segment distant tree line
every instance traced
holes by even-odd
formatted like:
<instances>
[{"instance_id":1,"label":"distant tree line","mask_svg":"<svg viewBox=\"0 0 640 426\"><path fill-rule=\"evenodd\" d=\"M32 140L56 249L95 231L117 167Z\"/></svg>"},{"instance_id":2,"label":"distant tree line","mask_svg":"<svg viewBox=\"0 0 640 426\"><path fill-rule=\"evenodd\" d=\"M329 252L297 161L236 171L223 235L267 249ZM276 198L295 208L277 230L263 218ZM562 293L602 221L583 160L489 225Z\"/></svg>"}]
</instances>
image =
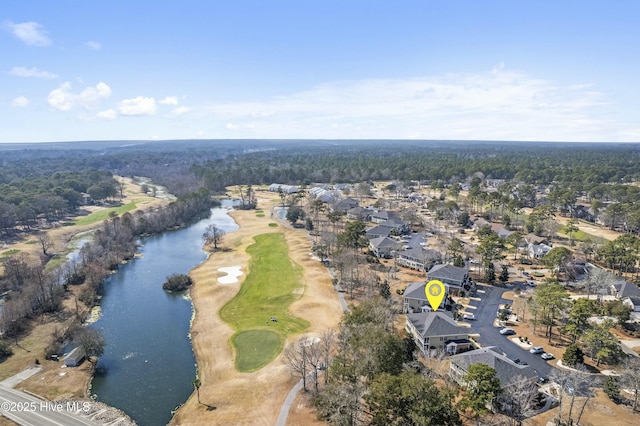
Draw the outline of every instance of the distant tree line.
<instances>
[{"instance_id":1,"label":"distant tree line","mask_svg":"<svg viewBox=\"0 0 640 426\"><path fill-rule=\"evenodd\" d=\"M442 181L446 183L459 182L479 173L487 177L525 182L534 185L547 185L556 183L563 188L570 186L573 191L588 191L597 187L596 196L605 196L606 184L618 184L636 181L640 172L640 165L637 160L640 152L637 146L609 145L526 144L494 145L467 143L454 143L437 147L410 141L396 142L392 141L385 145L371 144L308 147L301 144L284 150L277 149L223 158L194 164L192 168L197 177L201 177L209 188L217 190L236 184L264 184L276 182L290 184L309 182L358 182L376 180L420 181L425 182Z\"/></svg>"}]
</instances>

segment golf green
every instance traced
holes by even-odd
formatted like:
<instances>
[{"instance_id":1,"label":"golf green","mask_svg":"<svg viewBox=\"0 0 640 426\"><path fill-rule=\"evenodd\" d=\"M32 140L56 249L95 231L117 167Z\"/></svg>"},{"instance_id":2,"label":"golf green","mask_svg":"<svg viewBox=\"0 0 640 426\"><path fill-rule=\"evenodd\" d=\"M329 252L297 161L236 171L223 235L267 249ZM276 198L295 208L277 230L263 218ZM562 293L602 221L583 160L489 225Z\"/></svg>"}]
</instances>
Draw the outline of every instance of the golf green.
<instances>
[{"instance_id":1,"label":"golf green","mask_svg":"<svg viewBox=\"0 0 640 426\"><path fill-rule=\"evenodd\" d=\"M255 243L247 248L247 252L251 257L248 268L249 272L237 295L221 308L220 317L232 326L236 332L230 340L236 351L236 368L240 371L252 371L266 365L277 356L282 349L287 336L304 331L309 325L308 321L291 315L288 310L289 305L299 298L304 290L302 275L302 268L289 258L287 245L283 233L268 233L254 236ZM275 344L271 340L274 336L278 339ZM251 339L255 339L256 343L252 343Z\"/></svg>"}]
</instances>

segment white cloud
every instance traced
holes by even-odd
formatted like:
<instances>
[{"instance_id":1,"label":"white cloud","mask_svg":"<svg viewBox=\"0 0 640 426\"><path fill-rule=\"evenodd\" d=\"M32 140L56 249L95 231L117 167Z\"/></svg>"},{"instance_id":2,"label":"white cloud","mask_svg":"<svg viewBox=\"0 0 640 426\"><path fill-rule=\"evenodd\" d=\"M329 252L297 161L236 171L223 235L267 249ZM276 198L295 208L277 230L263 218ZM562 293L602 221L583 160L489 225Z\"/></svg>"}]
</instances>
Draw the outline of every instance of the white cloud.
<instances>
[{"instance_id":1,"label":"white cloud","mask_svg":"<svg viewBox=\"0 0 640 426\"><path fill-rule=\"evenodd\" d=\"M106 83L100 82L94 87L87 87L81 92L79 96L79 100L82 106L86 109L92 109L98 104L99 100L109 98L112 92L110 87Z\"/></svg>"},{"instance_id":2,"label":"white cloud","mask_svg":"<svg viewBox=\"0 0 640 426\"><path fill-rule=\"evenodd\" d=\"M627 140L618 124L604 119L611 106L605 95L589 84L560 85L552 81L539 79L521 72L511 71L501 64L486 72L474 74L462 73L401 79L373 79L330 82L313 87L308 90L274 97L265 101L210 104L194 110L192 115L215 121L221 127L233 131L238 137L285 138L396 138L583 141L608 141Z\"/></svg>"},{"instance_id":3,"label":"white cloud","mask_svg":"<svg viewBox=\"0 0 640 426\"><path fill-rule=\"evenodd\" d=\"M180 116L189 112L193 109L192 108L186 106L182 106L172 109L169 115L173 117L175 117Z\"/></svg>"},{"instance_id":4,"label":"white cloud","mask_svg":"<svg viewBox=\"0 0 640 426\"><path fill-rule=\"evenodd\" d=\"M29 101L26 97L22 96L18 96L11 101L11 106L14 107L19 107L23 108L28 106L30 102Z\"/></svg>"},{"instance_id":5,"label":"white cloud","mask_svg":"<svg viewBox=\"0 0 640 426\"><path fill-rule=\"evenodd\" d=\"M156 107L155 98L139 96L134 98L124 100L118 103L118 110L119 114L127 116L145 116L154 115L156 112Z\"/></svg>"},{"instance_id":6,"label":"white cloud","mask_svg":"<svg viewBox=\"0 0 640 426\"><path fill-rule=\"evenodd\" d=\"M51 41L42 25L33 21L21 23L14 23L10 21L5 21L2 26L5 30L11 33L23 42L28 45L43 47L51 45Z\"/></svg>"},{"instance_id":7,"label":"white cloud","mask_svg":"<svg viewBox=\"0 0 640 426\"><path fill-rule=\"evenodd\" d=\"M59 87L50 92L47 98L47 101L50 107L62 111L67 111L71 109L74 105L74 96L71 92L71 85L69 82L65 82Z\"/></svg>"},{"instance_id":8,"label":"white cloud","mask_svg":"<svg viewBox=\"0 0 640 426\"><path fill-rule=\"evenodd\" d=\"M59 76L55 74L44 70L41 70L35 67L30 68L22 67L14 67L10 70L9 74L13 76L22 77L30 77L46 79L54 79Z\"/></svg>"},{"instance_id":9,"label":"white cloud","mask_svg":"<svg viewBox=\"0 0 640 426\"><path fill-rule=\"evenodd\" d=\"M94 51L100 51L102 47L101 43L94 41L88 41L84 43L85 46Z\"/></svg>"},{"instance_id":10,"label":"white cloud","mask_svg":"<svg viewBox=\"0 0 640 426\"><path fill-rule=\"evenodd\" d=\"M101 100L108 98L111 94L111 89L106 83L100 82L94 87L87 87L77 94L72 92L70 82L66 82L49 93L47 100L49 106L60 111L68 111L76 107L81 107L87 110L91 110L97 108Z\"/></svg>"},{"instance_id":11,"label":"white cloud","mask_svg":"<svg viewBox=\"0 0 640 426\"><path fill-rule=\"evenodd\" d=\"M113 109L110 109L96 113L96 117L103 120L112 121L116 119L117 117L117 112Z\"/></svg>"},{"instance_id":12,"label":"white cloud","mask_svg":"<svg viewBox=\"0 0 640 426\"><path fill-rule=\"evenodd\" d=\"M175 96L168 96L163 99L158 101L160 104L167 105L178 105L178 98Z\"/></svg>"}]
</instances>

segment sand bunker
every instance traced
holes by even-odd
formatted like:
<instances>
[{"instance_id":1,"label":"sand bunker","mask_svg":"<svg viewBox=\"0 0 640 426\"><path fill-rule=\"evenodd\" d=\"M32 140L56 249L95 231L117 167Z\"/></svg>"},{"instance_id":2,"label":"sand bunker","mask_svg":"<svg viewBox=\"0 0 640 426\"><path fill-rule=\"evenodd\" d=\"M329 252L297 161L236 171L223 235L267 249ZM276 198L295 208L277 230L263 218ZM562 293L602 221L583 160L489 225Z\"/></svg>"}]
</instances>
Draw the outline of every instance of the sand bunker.
<instances>
[{"instance_id":1,"label":"sand bunker","mask_svg":"<svg viewBox=\"0 0 640 426\"><path fill-rule=\"evenodd\" d=\"M218 271L228 274L224 276L219 278L218 277L218 282L222 284L231 284L239 282L237 278L244 273L241 272L241 266L234 266L232 267L227 267L219 268Z\"/></svg>"}]
</instances>

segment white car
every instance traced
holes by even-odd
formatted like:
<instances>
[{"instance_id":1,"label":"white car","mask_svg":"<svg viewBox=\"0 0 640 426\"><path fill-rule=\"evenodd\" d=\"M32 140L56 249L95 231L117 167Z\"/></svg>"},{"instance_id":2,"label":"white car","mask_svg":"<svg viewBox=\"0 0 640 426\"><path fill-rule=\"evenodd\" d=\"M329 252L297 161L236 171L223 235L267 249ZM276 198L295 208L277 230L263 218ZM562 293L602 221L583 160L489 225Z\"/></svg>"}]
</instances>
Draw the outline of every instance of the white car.
<instances>
[{"instance_id":1,"label":"white car","mask_svg":"<svg viewBox=\"0 0 640 426\"><path fill-rule=\"evenodd\" d=\"M541 358L545 360L549 360L554 359L554 355L550 353L546 353L546 352L541 355Z\"/></svg>"},{"instance_id":2,"label":"white car","mask_svg":"<svg viewBox=\"0 0 640 426\"><path fill-rule=\"evenodd\" d=\"M467 313L462 316L463 320L475 320L475 315L472 313Z\"/></svg>"},{"instance_id":3,"label":"white car","mask_svg":"<svg viewBox=\"0 0 640 426\"><path fill-rule=\"evenodd\" d=\"M542 346L537 346L530 349L529 352L533 354L542 354L544 351Z\"/></svg>"},{"instance_id":4,"label":"white car","mask_svg":"<svg viewBox=\"0 0 640 426\"><path fill-rule=\"evenodd\" d=\"M511 328L504 328L499 331L501 335L512 335L516 334L515 330Z\"/></svg>"}]
</instances>

